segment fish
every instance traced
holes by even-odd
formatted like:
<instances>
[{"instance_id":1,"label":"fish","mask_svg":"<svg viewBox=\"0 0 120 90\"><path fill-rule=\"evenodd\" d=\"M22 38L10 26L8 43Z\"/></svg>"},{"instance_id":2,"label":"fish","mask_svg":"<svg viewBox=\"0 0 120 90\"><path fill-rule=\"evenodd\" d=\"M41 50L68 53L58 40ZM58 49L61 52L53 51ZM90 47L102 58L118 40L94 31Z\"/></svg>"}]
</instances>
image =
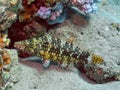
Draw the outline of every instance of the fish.
<instances>
[{"instance_id":1,"label":"fish","mask_svg":"<svg viewBox=\"0 0 120 90\"><path fill-rule=\"evenodd\" d=\"M75 66L79 64L80 64L84 65L82 64L88 63L88 59L90 55L91 54L87 51L83 51L78 47L77 47L71 43L60 39L55 37L49 36L51 35L47 34L41 37L34 37L34 38L22 41L15 42L14 47L19 51L23 51L38 57L40 57L41 62L42 60L43 66L44 68L48 68L50 64L50 63L55 62L53 63L57 63L57 65L64 69L71 66Z\"/></svg>"}]
</instances>

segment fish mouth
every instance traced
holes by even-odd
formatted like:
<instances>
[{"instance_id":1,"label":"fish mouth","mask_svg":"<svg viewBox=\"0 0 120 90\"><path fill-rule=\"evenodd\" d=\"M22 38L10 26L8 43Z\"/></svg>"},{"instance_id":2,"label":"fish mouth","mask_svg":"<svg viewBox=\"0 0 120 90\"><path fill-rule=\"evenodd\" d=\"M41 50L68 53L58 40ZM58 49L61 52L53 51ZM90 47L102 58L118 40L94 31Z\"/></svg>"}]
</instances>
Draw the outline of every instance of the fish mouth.
<instances>
[{"instance_id":1,"label":"fish mouth","mask_svg":"<svg viewBox=\"0 0 120 90\"><path fill-rule=\"evenodd\" d=\"M14 44L14 48L20 51L25 51L25 49L26 45L20 42L15 42Z\"/></svg>"}]
</instances>

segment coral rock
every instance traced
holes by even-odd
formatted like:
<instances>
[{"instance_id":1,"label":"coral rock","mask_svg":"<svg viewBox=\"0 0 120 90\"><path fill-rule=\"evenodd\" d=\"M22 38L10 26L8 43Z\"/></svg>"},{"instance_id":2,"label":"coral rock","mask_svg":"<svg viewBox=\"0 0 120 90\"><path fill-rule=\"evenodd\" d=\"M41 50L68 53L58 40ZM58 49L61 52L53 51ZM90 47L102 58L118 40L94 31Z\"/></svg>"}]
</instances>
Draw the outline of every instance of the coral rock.
<instances>
[{"instance_id":1,"label":"coral rock","mask_svg":"<svg viewBox=\"0 0 120 90\"><path fill-rule=\"evenodd\" d=\"M4 69L0 70L1 71L0 76L0 90L7 90L5 89L10 88L9 85L11 85L15 82L14 81L17 82L15 81L19 81L19 77L15 77L14 75L15 73L19 73L18 67L19 69L20 67L18 65L18 55L16 50L3 49L5 57L5 58L9 58L10 60L11 61L6 61L7 63L5 64L8 64L4 67L2 68ZM7 57L6 55L7 53Z\"/></svg>"},{"instance_id":2,"label":"coral rock","mask_svg":"<svg viewBox=\"0 0 120 90\"><path fill-rule=\"evenodd\" d=\"M12 24L16 19L17 17L17 12L14 12L13 7L16 8L16 10L20 9L17 7L18 3L19 2L14 3L14 5L17 5L15 7L10 5L13 3L13 0L11 1L12 0L0 0L0 12L1 10L0 15L0 24L1 22L0 27L0 31L6 31ZM17 0L14 0L15 1Z\"/></svg>"}]
</instances>

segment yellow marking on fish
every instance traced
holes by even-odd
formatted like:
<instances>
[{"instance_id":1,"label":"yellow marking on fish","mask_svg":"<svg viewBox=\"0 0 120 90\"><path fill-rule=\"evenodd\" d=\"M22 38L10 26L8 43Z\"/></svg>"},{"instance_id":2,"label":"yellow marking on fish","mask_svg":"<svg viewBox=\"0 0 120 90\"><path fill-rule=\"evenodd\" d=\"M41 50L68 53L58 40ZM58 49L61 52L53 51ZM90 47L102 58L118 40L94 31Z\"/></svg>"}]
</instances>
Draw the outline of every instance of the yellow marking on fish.
<instances>
[{"instance_id":1,"label":"yellow marking on fish","mask_svg":"<svg viewBox=\"0 0 120 90\"><path fill-rule=\"evenodd\" d=\"M92 64L100 64L104 62L103 58L97 55L93 54L92 57Z\"/></svg>"}]
</instances>

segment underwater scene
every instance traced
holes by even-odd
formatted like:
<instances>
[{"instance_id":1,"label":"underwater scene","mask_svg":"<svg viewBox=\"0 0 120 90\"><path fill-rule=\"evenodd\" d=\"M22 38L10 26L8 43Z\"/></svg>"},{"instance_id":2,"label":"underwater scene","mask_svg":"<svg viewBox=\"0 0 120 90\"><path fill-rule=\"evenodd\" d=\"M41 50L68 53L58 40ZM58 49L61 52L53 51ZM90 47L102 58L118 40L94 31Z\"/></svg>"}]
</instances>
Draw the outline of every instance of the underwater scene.
<instances>
[{"instance_id":1,"label":"underwater scene","mask_svg":"<svg viewBox=\"0 0 120 90\"><path fill-rule=\"evenodd\" d=\"M0 0L0 90L120 90L120 0Z\"/></svg>"}]
</instances>

